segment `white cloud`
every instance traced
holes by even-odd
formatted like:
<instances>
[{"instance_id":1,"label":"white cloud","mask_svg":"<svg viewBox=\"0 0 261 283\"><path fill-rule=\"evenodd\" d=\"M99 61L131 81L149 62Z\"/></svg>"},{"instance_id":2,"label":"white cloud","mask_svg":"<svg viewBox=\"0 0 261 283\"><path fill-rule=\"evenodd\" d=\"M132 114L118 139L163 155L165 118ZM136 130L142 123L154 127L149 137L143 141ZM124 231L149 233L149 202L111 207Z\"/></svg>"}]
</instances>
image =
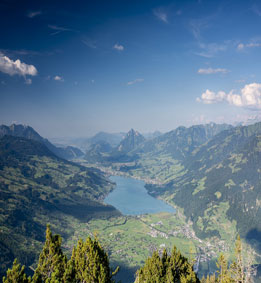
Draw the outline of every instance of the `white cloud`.
<instances>
[{"instance_id":1,"label":"white cloud","mask_svg":"<svg viewBox=\"0 0 261 283\"><path fill-rule=\"evenodd\" d=\"M56 75L54 78L55 82L56 81L64 82L64 79L60 76Z\"/></svg>"},{"instance_id":2,"label":"white cloud","mask_svg":"<svg viewBox=\"0 0 261 283\"><path fill-rule=\"evenodd\" d=\"M198 73L201 74L213 74L220 73L225 74L229 72L230 71L224 68L218 68L214 69L212 68L202 69L202 68L198 70Z\"/></svg>"},{"instance_id":3,"label":"white cloud","mask_svg":"<svg viewBox=\"0 0 261 283\"><path fill-rule=\"evenodd\" d=\"M4 56L1 52L0 54L0 71L7 74L12 76L14 75L27 76L25 75L36 76L37 74L37 70L34 65L29 65L25 63L21 62L18 58L15 62L6 56Z\"/></svg>"},{"instance_id":4,"label":"white cloud","mask_svg":"<svg viewBox=\"0 0 261 283\"><path fill-rule=\"evenodd\" d=\"M154 15L161 21L166 22L164 23L168 23L168 17L166 13L159 9L154 9L156 10L153 10Z\"/></svg>"},{"instance_id":5,"label":"white cloud","mask_svg":"<svg viewBox=\"0 0 261 283\"><path fill-rule=\"evenodd\" d=\"M37 16L42 14L42 12L40 11L32 11L30 12L26 15L30 18L33 18Z\"/></svg>"},{"instance_id":6,"label":"white cloud","mask_svg":"<svg viewBox=\"0 0 261 283\"><path fill-rule=\"evenodd\" d=\"M199 102L203 102L205 104L211 104L224 101L226 95L225 92L221 91L220 91L217 93L213 92L208 89L203 93L202 92L201 98L199 98L195 99Z\"/></svg>"},{"instance_id":7,"label":"white cloud","mask_svg":"<svg viewBox=\"0 0 261 283\"><path fill-rule=\"evenodd\" d=\"M216 93L207 89L204 93L202 93L201 97L196 99L198 102L202 102L206 104L212 104L222 102L226 102L230 104L238 107L242 107L254 109L261 109L261 84L257 83L253 83L245 85L242 89L241 89L239 94L238 94L234 92L236 91L232 90L228 93L226 93L222 91L220 91Z\"/></svg>"},{"instance_id":8,"label":"white cloud","mask_svg":"<svg viewBox=\"0 0 261 283\"><path fill-rule=\"evenodd\" d=\"M123 51L124 50L124 46L117 43L112 47L115 49L119 51Z\"/></svg>"},{"instance_id":9,"label":"white cloud","mask_svg":"<svg viewBox=\"0 0 261 283\"><path fill-rule=\"evenodd\" d=\"M145 80L141 78L139 78L132 81L130 81L126 84L128 85L131 85L142 82Z\"/></svg>"}]
</instances>

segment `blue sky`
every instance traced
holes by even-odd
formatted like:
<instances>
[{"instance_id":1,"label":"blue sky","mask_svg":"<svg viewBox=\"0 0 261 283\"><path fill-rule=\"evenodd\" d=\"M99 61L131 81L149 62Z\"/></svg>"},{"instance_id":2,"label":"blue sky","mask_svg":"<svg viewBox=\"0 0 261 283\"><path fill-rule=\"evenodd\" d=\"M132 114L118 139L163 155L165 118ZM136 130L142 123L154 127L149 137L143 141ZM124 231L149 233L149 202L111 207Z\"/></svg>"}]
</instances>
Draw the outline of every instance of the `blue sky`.
<instances>
[{"instance_id":1,"label":"blue sky","mask_svg":"<svg viewBox=\"0 0 261 283\"><path fill-rule=\"evenodd\" d=\"M233 123L250 120L261 120L261 1L214 1L199 0L179 1L133 0L109 1L23 1L1 0L0 8L0 123L9 125L13 122L29 124L45 137L89 136L99 131L115 132L124 131L134 128L142 132L150 132L155 130L166 131L173 129L180 125L186 126L213 121L219 123Z\"/></svg>"}]
</instances>

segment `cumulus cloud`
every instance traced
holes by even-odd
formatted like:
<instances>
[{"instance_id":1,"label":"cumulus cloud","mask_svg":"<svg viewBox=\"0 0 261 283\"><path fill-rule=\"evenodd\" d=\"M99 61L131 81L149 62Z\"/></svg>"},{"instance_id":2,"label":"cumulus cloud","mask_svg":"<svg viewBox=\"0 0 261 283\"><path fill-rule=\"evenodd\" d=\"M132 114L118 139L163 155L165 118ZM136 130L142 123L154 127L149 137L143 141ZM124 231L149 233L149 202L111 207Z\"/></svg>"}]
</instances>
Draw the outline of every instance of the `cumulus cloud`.
<instances>
[{"instance_id":1,"label":"cumulus cloud","mask_svg":"<svg viewBox=\"0 0 261 283\"><path fill-rule=\"evenodd\" d=\"M214 92L208 89L203 93L202 92L201 98L197 98L198 103L199 102L203 102L205 104L211 104L224 101L226 95L225 92L221 91L220 91L217 93Z\"/></svg>"},{"instance_id":2,"label":"cumulus cloud","mask_svg":"<svg viewBox=\"0 0 261 283\"><path fill-rule=\"evenodd\" d=\"M161 21L166 22L164 23L168 23L168 17L166 13L159 9L155 9L154 11L153 9L153 14Z\"/></svg>"},{"instance_id":3,"label":"cumulus cloud","mask_svg":"<svg viewBox=\"0 0 261 283\"><path fill-rule=\"evenodd\" d=\"M115 49L119 51L123 51L124 50L124 46L117 43L113 46L113 49Z\"/></svg>"},{"instance_id":4,"label":"cumulus cloud","mask_svg":"<svg viewBox=\"0 0 261 283\"><path fill-rule=\"evenodd\" d=\"M54 78L55 82L56 81L64 82L64 81L63 77L56 75Z\"/></svg>"},{"instance_id":5,"label":"cumulus cloud","mask_svg":"<svg viewBox=\"0 0 261 283\"><path fill-rule=\"evenodd\" d=\"M128 85L131 85L142 82L145 80L141 78L139 78L132 81L130 81L126 84Z\"/></svg>"},{"instance_id":6,"label":"cumulus cloud","mask_svg":"<svg viewBox=\"0 0 261 283\"><path fill-rule=\"evenodd\" d=\"M30 12L26 15L30 18L33 18L37 16L42 14L42 12L40 11L32 11Z\"/></svg>"},{"instance_id":7,"label":"cumulus cloud","mask_svg":"<svg viewBox=\"0 0 261 283\"><path fill-rule=\"evenodd\" d=\"M229 72L229 70L222 68L215 68L217 69L210 68L204 69L202 68L198 70L198 73L201 74L213 74L220 73L225 74Z\"/></svg>"},{"instance_id":8,"label":"cumulus cloud","mask_svg":"<svg viewBox=\"0 0 261 283\"><path fill-rule=\"evenodd\" d=\"M214 92L210 90L207 89L204 93L202 93L201 97L196 99L198 102L202 102L206 104L212 104L222 102L226 102L232 105L239 107L244 107L254 109L261 109L261 84L257 83L252 83L246 85L241 89L239 94L235 93L235 92L236 91L232 90L228 93L223 92L225 91Z\"/></svg>"},{"instance_id":9,"label":"cumulus cloud","mask_svg":"<svg viewBox=\"0 0 261 283\"><path fill-rule=\"evenodd\" d=\"M37 75L37 70L34 65L29 65L25 63L21 62L18 58L16 61L11 60L9 57L5 56L1 53L0 54L0 71L7 74L11 76L16 75L22 76L25 77L26 75L35 76Z\"/></svg>"}]
</instances>

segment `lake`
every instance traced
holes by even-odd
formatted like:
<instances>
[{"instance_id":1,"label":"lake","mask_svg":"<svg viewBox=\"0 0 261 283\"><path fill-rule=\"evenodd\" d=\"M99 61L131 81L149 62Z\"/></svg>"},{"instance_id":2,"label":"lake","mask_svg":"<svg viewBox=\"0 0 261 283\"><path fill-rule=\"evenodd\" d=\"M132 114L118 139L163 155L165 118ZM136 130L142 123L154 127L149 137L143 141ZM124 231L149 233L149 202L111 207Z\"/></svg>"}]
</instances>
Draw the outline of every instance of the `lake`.
<instances>
[{"instance_id":1,"label":"lake","mask_svg":"<svg viewBox=\"0 0 261 283\"><path fill-rule=\"evenodd\" d=\"M110 180L116 183L116 188L105 198L104 203L112 205L119 210L122 214L127 215L136 215L156 213L163 212L175 213L175 209L163 201L150 196L144 186L145 184L143 181L125 177L119 176L111 176Z\"/></svg>"}]
</instances>

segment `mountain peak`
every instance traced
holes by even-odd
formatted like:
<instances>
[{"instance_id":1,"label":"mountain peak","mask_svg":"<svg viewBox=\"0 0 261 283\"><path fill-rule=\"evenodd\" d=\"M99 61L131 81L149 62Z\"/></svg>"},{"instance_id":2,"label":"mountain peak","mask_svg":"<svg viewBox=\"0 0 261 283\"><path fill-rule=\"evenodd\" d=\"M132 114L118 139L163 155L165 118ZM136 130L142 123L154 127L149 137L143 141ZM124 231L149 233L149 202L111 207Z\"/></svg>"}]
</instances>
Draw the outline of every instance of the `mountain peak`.
<instances>
[{"instance_id":1,"label":"mountain peak","mask_svg":"<svg viewBox=\"0 0 261 283\"><path fill-rule=\"evenodd\" d=\"M126 135L121 142L117 149L122 152L128 152L136 148L137 146L145 141L145 138L137 131L136 131L132 128Z\"/></svg>"},{"instance_id":2,"label":"mountain peak","mask_svg":"<svg viewBox=\"0 0 261 283\"><path fill-rule=\"evenodd\" d=\"M127 136L133 135L138 136L142 136L140 133L132 128L131 129L127 134Z\"/></svg>"}]
</instances>

